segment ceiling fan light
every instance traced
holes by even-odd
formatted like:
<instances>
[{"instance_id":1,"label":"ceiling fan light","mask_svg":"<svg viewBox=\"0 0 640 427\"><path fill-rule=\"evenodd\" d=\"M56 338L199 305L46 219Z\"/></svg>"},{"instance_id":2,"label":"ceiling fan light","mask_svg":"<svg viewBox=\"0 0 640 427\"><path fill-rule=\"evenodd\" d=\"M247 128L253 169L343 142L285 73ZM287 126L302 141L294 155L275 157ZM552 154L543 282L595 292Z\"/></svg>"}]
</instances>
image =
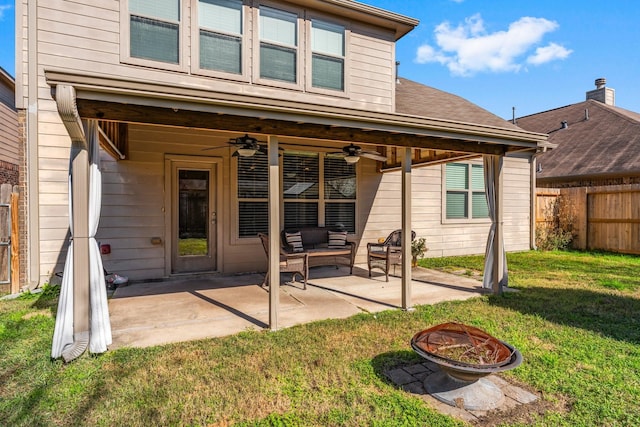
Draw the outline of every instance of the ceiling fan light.
<instances>
[{"instance_id":1,"label":"ceiling fan light","mask_svg":"<svg viewBox=\"0 0 640 427\"><path fill-rule=\"evenodd\" d=\"M257 150L252 148L238 148L237 151L238 155L242 156L243 157L251 157L255 154Z\"/></svg>"},{"instance_id":2,"label":"ceiling fan light","mask_svg":"<svg viewBox=\"0 0 640 427\"><path fill-rule=\"evenodd\" d=\"M348 164L354 164L358 162L359 160L359 156L351 155L347 155L349 156L345 156L344 159Z\"/></svg>"}]
</instances>

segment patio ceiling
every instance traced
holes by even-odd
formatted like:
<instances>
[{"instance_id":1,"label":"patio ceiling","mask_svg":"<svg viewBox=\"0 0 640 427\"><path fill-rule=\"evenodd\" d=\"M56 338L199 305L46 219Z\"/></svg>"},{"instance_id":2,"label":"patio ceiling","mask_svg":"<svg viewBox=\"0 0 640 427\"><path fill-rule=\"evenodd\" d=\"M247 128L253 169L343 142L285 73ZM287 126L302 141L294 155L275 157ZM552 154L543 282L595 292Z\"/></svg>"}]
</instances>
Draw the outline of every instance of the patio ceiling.
<instances>
[{"instance_id":1,"label":"patio ceiling","mask_svg":"<svg viewBox=\"0 0 640 427\"><path fill-rule=\"evenodd\" d=\"M77 74L47 71L46 77L53 90L59 84L72 85L77 91L77 108L81 118L124 123L152 124L169 126L218 130L302 138L313 140L309 145L317 145L317 141L354 142L388 148L384 152L389 158L386 170L400 165L394 150L398 147L409 147L417 149L413 159L418 163L429 163L455 160L484 154L501 155L514 151L535 150L544 145L547 136L518 129L511 129L415 116L350 109L274 99L266 99L239 94L218 93L197 88L187 88L148 82L133 81L95 75Z\"/></svg>"}]
</instances>

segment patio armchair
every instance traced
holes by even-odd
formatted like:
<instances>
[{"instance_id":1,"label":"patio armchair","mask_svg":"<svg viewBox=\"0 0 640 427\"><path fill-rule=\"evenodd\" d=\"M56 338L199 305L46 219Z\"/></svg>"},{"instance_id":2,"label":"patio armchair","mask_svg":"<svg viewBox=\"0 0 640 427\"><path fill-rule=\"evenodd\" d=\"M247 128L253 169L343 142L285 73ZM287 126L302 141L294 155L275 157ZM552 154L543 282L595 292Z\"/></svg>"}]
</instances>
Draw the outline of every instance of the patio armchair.
<instances>
[{"instance_id":1,"label":"patio armchair","mask_svg":"<svg viewBox=\"0 0 640 427\"><path fill-rule=\"evenodd\" d=\"M280 272L286 272L293 273L292 277L292 281L295 281L296 274L300 275L303 281L303 289L306 290L308 274L308 253L304 252L296 253L288 253L279 245L280 249L279 258L279 264ZM259 236L267 258L269 261L269 236L260 232L258 235ZM268 284L269 278L269 271L268 269L262 286L264 287Z\"/></svg>"},{"instance_id":2,"label":"patio armchair","mask_svg":"<svg viewBox=\"0 0 640 427\"><path fill-rule=\"evenodd\" d=\"M401 244L402 230L395 230L381 243L367 243L367 258L369 277L371 277L371 269L376 268L381 269L385 274L386 281L389 281L388 275L389 275L390 266L394 266L401 263L402 255L402 248ZM416 235L415 231L411 231L411 241L415 239Z\"/></svg>"}]
</instances>

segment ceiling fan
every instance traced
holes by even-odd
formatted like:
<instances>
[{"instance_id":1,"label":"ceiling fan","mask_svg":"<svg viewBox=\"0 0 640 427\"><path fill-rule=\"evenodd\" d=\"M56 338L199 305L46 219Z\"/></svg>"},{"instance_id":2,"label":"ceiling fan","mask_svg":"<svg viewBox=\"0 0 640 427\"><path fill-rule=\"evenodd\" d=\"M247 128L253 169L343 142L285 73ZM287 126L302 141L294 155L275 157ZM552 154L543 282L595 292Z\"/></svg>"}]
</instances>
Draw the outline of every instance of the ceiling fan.
<instances>
[{"instance_id":1,"label":"ceiling fan","mask_svg":"<svg viewBox=\"0 0 640 427\"><path fill-rule=\"evenodd\" d=\"M341 152L329 153L331 154L342 155L347 163L353 164L358 162L360 157L364 157L379 161L385 162L387 159L386 157L375 151L367 151L363 150L360 146L354 145L352 142L350 145L343 147Z\"/></svg>"},{"instance_id":2,"label":"ceiling fan","mask_svg":"<svg viewBox=\"0 0 640 427\"><path fill-rule=\"evenodd\" d=\"M235 157L239 156L244 157L251 157L257 153L267 155L267 146L259 144L265 142L259 141L255 138L251 137L247 134L243 136L230 139L227 143L233 146L237 147L235 152L231 155ZM216 149L225 147L211 147L203 149L203 151Z\"/></svg>"}]
</instances>

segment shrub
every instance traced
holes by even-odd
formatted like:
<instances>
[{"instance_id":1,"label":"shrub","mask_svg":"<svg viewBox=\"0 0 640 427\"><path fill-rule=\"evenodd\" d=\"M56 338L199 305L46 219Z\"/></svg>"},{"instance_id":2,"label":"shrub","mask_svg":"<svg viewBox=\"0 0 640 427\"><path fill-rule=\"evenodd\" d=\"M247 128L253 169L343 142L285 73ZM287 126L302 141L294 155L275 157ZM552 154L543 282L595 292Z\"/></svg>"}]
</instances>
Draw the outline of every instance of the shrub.
<instances>
[{"instance_id":1,"label":"shrub","mask_svg":"<svg viewBox=\"0 0 640 427\"><path fill-rule=\"evenodd\" d=\"M543 215L546 221L542 224L536 225L536 245L538 249L544 251L569 249L575 236L574 226L575 218L572 207L569 204L568 199L562 196L558 196L550 202L543 211Z\"/></svg>"}]
</instances>

